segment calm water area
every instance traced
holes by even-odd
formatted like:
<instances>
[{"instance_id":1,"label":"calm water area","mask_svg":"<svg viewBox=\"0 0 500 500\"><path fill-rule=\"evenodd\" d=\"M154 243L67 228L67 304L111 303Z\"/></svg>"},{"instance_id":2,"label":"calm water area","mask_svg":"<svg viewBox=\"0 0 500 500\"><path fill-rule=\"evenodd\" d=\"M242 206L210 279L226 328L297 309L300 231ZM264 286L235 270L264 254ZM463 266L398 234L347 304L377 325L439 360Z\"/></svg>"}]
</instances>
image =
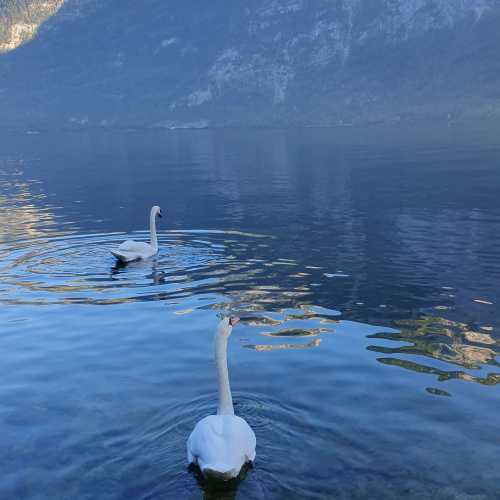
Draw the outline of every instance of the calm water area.
<instances>
[{"instance_id":1,"label":"calm water area","mask_svg":"<svg viewBox=\"0 0 500 500\"><path fill-rule=\"evenodd\" d=\"M434 127L384 127L292 130L62 131L1 132L0 145L0 499L389 499L492 500L500 496L500 135L489 128ZM257 460L243 480L222 487L206 483L187 469L185 445L188 435L199 418L216 411L216 383L212 349L213 335L220 313L241 316L229 342L229 368L236 412L247 420L257 435ZM151 260L119 266L109 252L127 237L147 242L149 209L160 204L164 217L158 221L159 255Z\"/></svg>"}]
</instances>

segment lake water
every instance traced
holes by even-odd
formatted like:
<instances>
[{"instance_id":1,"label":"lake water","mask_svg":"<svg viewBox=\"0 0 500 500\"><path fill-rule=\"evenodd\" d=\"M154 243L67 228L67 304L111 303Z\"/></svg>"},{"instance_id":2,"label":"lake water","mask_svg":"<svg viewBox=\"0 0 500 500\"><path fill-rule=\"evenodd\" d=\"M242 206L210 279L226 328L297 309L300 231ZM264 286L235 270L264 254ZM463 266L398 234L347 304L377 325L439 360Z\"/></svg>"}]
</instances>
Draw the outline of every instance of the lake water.
<instances>
[{"instance_id":1,"label":"lake water","mask_svg":"<svg viewBox=\"0 0 500 500\"><path fill-rule=\"evenodd\" d=\"M0 499L332 499L498 499L500 487L500 135L489 130L376 128L363 129L251 130L227 131L3 132L0 141ZM216 410L216 391L212 344L218 313L231 311L242 317L229 342L229 366L236 411L248 421L257 435L257 460L242 482L221 488L204 483L187 469L185 443L196 421ZM165 216L159 222L160 253L154 260L118 267L108 251L128 237L146 240L149 208L159 203Z\"/></svg>"}]
</instances>

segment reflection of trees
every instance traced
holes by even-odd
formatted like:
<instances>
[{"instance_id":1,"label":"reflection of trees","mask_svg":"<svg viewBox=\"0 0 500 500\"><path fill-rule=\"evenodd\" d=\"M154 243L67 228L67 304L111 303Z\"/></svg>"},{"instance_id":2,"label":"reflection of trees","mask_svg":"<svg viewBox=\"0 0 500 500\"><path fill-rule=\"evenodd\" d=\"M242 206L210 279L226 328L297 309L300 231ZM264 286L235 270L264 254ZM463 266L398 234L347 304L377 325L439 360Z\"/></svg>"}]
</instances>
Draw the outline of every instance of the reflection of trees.
<instances>
[{"instance_id":1,"label":"reflection of trees","mask_svg":"<svg viewBox=\"0 0 500 500\"><path fill-rule=\"evenodd\" d=\"M472 331L466 324L438 317L424 317L417 320L407 320L398 322L402 329L397 333L379 333L369 337L404 342L412 344L398 347L368 346L368 350L386 354L401 354L418 355L461 366L467 369L479 369L483 365L500 366L496 358L500 351L500 344L490 334ZM377 359L382 363L400 367L418 372L437 375L439 380L457 379L471 381L487 385L494 385L500 383L500 373L490 373L483 377L473 376L463 371L443 370L428 366L424 364L392 357Z\"/></svg>"}]
</instances>

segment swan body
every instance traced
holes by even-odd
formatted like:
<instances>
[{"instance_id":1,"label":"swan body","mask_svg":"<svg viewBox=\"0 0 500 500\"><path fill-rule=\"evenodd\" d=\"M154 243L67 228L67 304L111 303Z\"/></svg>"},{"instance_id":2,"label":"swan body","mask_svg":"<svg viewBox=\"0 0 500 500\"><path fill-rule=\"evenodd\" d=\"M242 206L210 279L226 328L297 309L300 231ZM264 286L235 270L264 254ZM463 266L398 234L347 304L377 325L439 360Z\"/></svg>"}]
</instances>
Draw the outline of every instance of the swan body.
<instances>
[{"instance_id":1,"label":"swan body","mask_svg":"<svg viewBox=\"0 0 500 500\"><path fill-rule=\"evenodd\" d=\"M147 259L157 254L158 252L158 245L156 231L156 216L162 218L161 209L159 206L153 206L150 213L150 237L151 241L150 243L142 242L137 242L132 240L128 240L119 245L116 250L111 250L111 254L124 263L143 259Z\"/></svg>"},{"instance_id":2,"label":"swan body","mask_svg":"<svg viewBox=\"0 0 500 500\"><path fill-rule=\"evenodd\" d=\"M197 423L188 441L188 462L197 464L204 475L227 480L238 476L245 463L254 461L256 441L255 434L245 420L235 415L209 415Z\"/></svg>"},{"instance_id":3,"label":"swan body","mask_svg":"<svg viewBox=\"0 0 500 500\"><path fill-rule=\"evenodd\" d=\"M219 390L219 401L217 414L207 416L197 423L188 440L187 447L187 454L188 462L197 465L200 469L204 476L225 480L229 480L238 476L242 468L246 463L254 461L256 453L256 438L253 431L244 419L234 414L227 367L227 341L233 326L239 319L233 317L223 319L219 324L215 338L215 349Z\"/></svg>"},{"instance_id":4,"label":"swan body","mask_svg":"<svg viewBox=\"0 0 500 500\"><path fill-rule=\"evenodd\" d=\"M110 251L115 257L123 262L129 262L142 259L146 259L151 257L156 254L158 250L153 248L150 244L143 242L137 242L132 240L128 240L117 246L119 247L115 250Z\"/></svg>"}]
</instances>

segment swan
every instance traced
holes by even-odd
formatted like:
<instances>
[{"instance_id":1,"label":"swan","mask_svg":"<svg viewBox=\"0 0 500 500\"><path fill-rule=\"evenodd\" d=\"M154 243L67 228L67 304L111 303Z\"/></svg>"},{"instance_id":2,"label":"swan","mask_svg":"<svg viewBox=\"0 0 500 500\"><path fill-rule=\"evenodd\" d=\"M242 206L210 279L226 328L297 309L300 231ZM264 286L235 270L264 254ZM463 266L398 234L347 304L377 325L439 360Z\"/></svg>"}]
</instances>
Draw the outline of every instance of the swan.
<instances>
[{"instance_id":1,"label":"swan","mask_svg":"<svg viewBox=\"0 0 500 500\"><path fill-rule=\"evenodd\" d=\"M156 216L162 218L161 209L159 206L152 206L150 213L150 237L151 241L150 243L142 242L137 242L132 240L128 240L119 245L116 250L111 250L111 254L123 263L149 258L158 253L158 245L156 231Z\"/></svg>"},{"instance_id":2,"label":"swan","mask_svg":"<svg viewBox=\"0 0 500 500\"><path fill-rule=\"evenodd\" d=\"M254 461L256 453L256 438L254 432L244 419L234 414L228 374L227 359L227 343L233 327L239 321L239 317L226 317L219 322L215 336L215 356L218 380L218 409L216 415L209 415L197 423L187 442L187 454L188 462L199 467L203 476L227 481L238 476L242 468L246 463Z\"/></svg>"}]
</instances>

